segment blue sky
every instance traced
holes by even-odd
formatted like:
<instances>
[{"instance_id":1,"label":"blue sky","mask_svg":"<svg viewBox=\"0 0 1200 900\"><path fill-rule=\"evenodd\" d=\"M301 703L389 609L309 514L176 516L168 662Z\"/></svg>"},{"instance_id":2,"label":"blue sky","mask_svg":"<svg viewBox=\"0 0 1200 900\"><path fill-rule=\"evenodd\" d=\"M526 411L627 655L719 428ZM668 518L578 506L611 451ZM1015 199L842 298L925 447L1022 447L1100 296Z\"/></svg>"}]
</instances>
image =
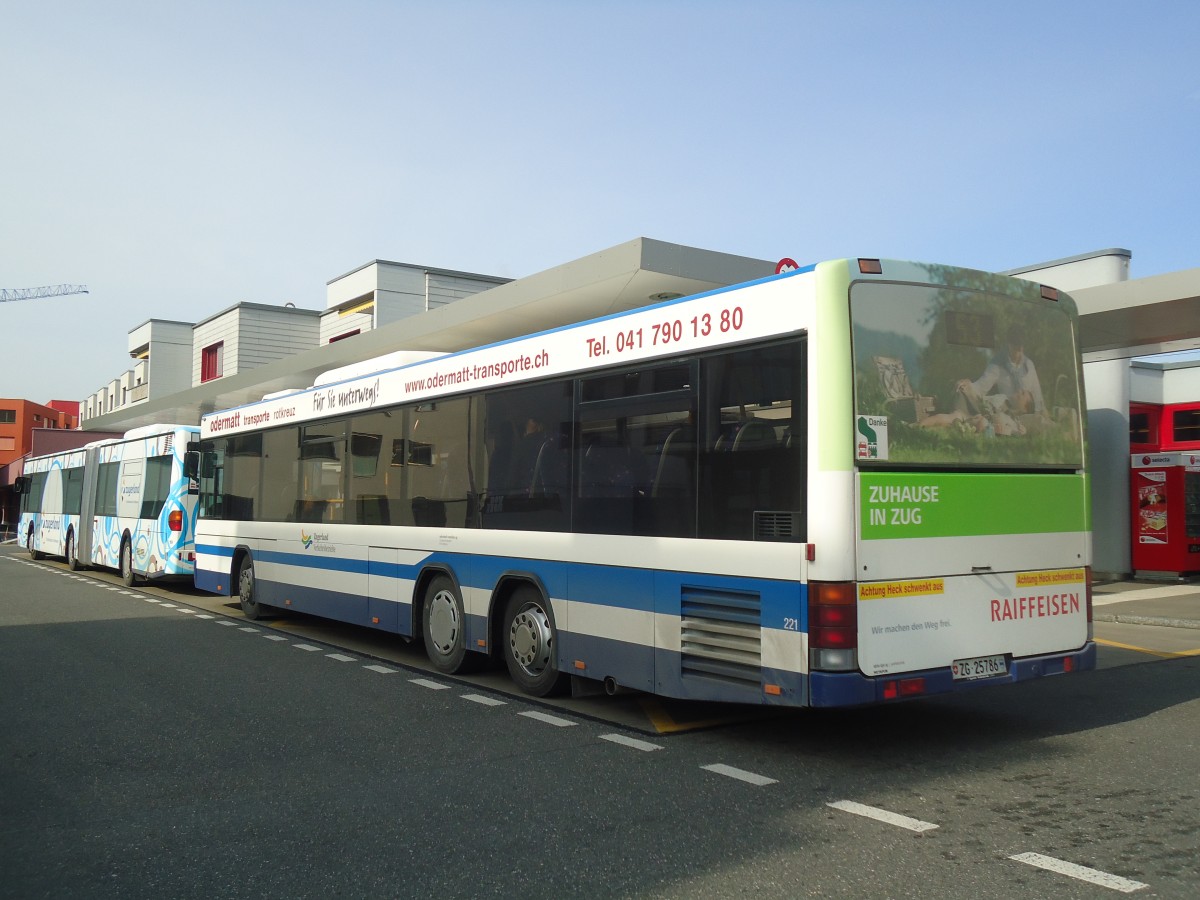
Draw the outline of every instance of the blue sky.
<instances>
[{"instance_id":1,"label":"blue sky","mask_svg":"<svg viewBox=\"0 0 1200 900\"><path fill-rule=\"evenodd\" d=\"M1001 270L1115 246L1130 249L1133 278L1200 266L1196 227L1200 133L1200 4L1088 2L654 2L459 2L76 2L0 0L0 288L87 283L89 295L0 304L4 343L0 396L79 400L128 368L127 332L151 317L196 322L241 300L324 308L326 282L376 257L508 277L524 276L640 236L755 257L809 261L848 255L886 256Z\"/></svg>"}]
</instances>

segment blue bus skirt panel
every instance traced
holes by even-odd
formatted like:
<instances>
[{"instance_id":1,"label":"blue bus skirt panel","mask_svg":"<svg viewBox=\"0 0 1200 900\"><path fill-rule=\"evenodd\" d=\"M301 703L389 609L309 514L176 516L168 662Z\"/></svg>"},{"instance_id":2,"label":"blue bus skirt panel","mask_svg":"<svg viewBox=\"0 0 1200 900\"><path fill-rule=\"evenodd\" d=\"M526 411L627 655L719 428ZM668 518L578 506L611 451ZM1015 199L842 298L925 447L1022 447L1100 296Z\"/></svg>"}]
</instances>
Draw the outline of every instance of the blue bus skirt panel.
<instances>
[{"instance_id":1,"label":"blue bus skirt panel","mask_svg":"<svg viewBox=\"0 0 1200 900\"><path fill-rule=\"evenodd\" d=\"M1012 660L1008 674L991 678L954 681L949 668L909 672L892 676L867 677L857 672L840 673L812 672L809 677L811 695L810 704L814 707L847 707L889 702L895 699L915 699L943 693L959 692L992 685L1008 684L1077 671L1093 670L1096 663L1096 644L1089 641L1081 650ZM887 697L888 685L911 679L924 679L924 690L915 696Z\"/></svg>"}]
</instances>

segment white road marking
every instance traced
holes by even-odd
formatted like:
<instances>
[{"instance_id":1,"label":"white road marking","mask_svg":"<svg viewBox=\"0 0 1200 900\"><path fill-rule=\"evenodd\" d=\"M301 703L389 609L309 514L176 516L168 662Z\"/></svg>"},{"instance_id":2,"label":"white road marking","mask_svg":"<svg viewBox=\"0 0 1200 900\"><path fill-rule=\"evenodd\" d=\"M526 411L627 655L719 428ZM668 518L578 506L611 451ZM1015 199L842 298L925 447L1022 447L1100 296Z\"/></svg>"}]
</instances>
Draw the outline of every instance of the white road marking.
<instances>
[{"instance_id":1,"label":"white road marking","mask_svg":"<svg viewBox=\"0 0 1200 900\"><path fill-rule=\"evenodd\" d=\"M319 652L322 648L316 646L305 644L296 644L292 645L296 650L297 649L303 650L309 652Z\"/></svg>"},{"instance_id":2,"label":"white road marking","mask_svg":"<svg viewBox=\"0 0 1200 900\"><path fill-rule=\"evenodd\" d=\"M1009 857L1010 859L1100 886L1126 893L1130 893L1146 888L1147 884L1035 853L1023 853Z\"/></svg>"},{"instance_id":3,"label":"white road marking","mask_svg":"<svg viewBox=\"0 0 1200 900\"><path fill-rule=\"evenodd\" d=\"M259 633L259 629L252 627L242 627L238 630L248 633Z\"/></svg>"},{"instance_id":4,"label":"white road marking","mask_svg":"<svg viewBox=\"0 0 1200 900\"><path fill-rule=\"evenodd\" d=\"M261 635L266 639L277 642L290 640L286 636L270 634Z\"/></svg>"},{"instance_id":5,"label":"white road marking","mask_svg":"<svg viewBox=\"0 0 1200 900\"><path fill-rule=\"evenodd\" d=\"M327 658L343 662L351 662L356 661L356 657L349 656L342 654L333 653L331 654L326 654Z\"/></svg>"},{"instance_id":6,"label":"white road marking","mask_svg":"<svg viewBox=\"0 0 1200 900\"><path fill-rule=\"evenodd\" d=\"M215 623L222 626L231 627L236 627L236 622L226 619L220 619Z\"/></svg>"},{"instance_id":7,"label":"white road marking","mask_svg":"<svg viewBox=\"0 0 1200 900\"><path fill-rule=\"evenodd\" d=\"M758 786L762 786L777 783L777 780L723 764L712 764L700 767L708 771Z\"/></svg>"},{"instance_id":8,"label":"white road marking","mask_svg":"<svg viewBox=\"0 0 1200 900\"><path fill-rule=\"evenodd\" d=\"M383 674L395 674L399 672L397 670L380 665L367 665L363 668Z\"/></svg>"},{"instance_id":9,"label":"white road marking","mask_svg":"<svg viewBox=\"0 0 1200 900\"><path fill-rule=\"evenodd\" d=\"M1126 591L1102 592L1093 592L1093 607L1128 601L1150 599L1161 599L1195 593L1195 586L1181 585L1179 586L1165 586Z\"/></svg>"},{"instance_id":10,"label":"white road marking","mask_svg":"<svg viewBox=\"0 0 1200 900\"><path fill-rule=\"evenodd\" d=\"M520 715L559 727L576 726L577 722L535 711L527 711L519 713Z\"/></svg>"},{"instance_id":11,"label":"white road marking","mask_svg":"<svg viewBox=\"0 0 1200 900\"><path fill-rule=\"evenodd\" d=\"M499 700L495 698L479 694L461 695L463 699L482 705L491 707L507 705L505 701Z\"/></svg>"},{"instance_id":12,"label":"white road marking","mask_svg":"<svg viewBox=\"0 0 1200 900\"><path fill-rule=\"evenodd\" d=\"M837 801L826 804L830 807L916 832L922 832L939 828L936 824L926 822L888 811L851 801Z\"/></svg>"},{"instance_id":13,"label":"white road marking","mask_svg":"<svg viewBox=\"0 0 1200 900\"><path fill-rule=\"evenodd\" d=\"M442 684L428 679L419 678L417 679L410 679L410 683L433 690L444 690L449 689L449 685Z\"/></svg>"},{"instance_id":14,"label":"white road marking","mask_svg":"<svg viewBox=\"0 0 1200 900\"><path fill-rule=\"evenodd\" d=\"M214 615L198 613L194 616L198 619L203 619L208 620L216 618Z\"/></svg>"},{"instance_id":15,"label":"white road marking","mask_svg":"<svg viewBox=\"0 0 1200 900\"><path fill-rule=\"evenodd\" d=\"M601 739L605 740L638 750L650 752L663 749L662 746L632 738L618 734L599 735Z\"/></svg>"},{"instance_id":16,"label":"white road marking","mask_svg":"<svg viewBox=\"0 0 1200 900\"><path fill-rule=\"evenodd\" d=\"M177 604L167 603L163 602L165 603L162 603L163 608L177 608Z\"/></svg>"},{"instance_id":17,"label":"white road marking","mask_svg":"<svg viewBox=\"0 0 1200 900\"><path fill-rule=\"evenodd\" d=\"M159 604L164 602L156 598L146 597L141 598L146 602L150 603Z\"/></svg>"}]
</instances>

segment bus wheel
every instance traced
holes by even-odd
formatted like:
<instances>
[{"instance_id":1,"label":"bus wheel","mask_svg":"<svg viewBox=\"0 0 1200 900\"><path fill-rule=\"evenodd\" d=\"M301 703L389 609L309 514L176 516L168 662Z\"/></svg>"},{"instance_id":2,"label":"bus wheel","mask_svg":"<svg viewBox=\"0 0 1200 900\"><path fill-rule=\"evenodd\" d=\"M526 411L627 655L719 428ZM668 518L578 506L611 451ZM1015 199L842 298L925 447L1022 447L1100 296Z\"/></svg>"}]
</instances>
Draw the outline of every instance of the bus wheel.
<instances>
[{"instance_id":1,"label":"bus wheel","mask_svg":"<svg viewBox=\"0 0 1200 900\"><path fill-rule=\"evenodd\" d=\"M119 559L120 573L123 583L128 587L134 586L136 580L136 576L133 568L132 553L132 544L131 540L127 539L122 541Z\"/></svg>"},{"instance_id":2,"label":"bus wheel","mask_svg":"<svg viewBox=\"0 0 1200 900\"><path fill-rule=\"evenodd\" d=\"M26 546L31 558L34 560L40 560L44 558L45 554L42 553L34 548L34 535L32 527L27 535Z\"/></svg>"},{"instance_id":3,"label":"bus wheel","mask_svg":"<svg viewBox=\"0 0 1200 900\"><path fill-rule=\"evenodd\" d=\"M465 671L468 667L465 612L462 599L452 580L444 575L439 575L431 581L426 591L422 611L422 630L427 656L438 671L449 674Z\"/></svg>"},{"instance_id":4,"label":"bus wheel","mask_svg":"<svg viewBox=\"0 0 1200 900\"><path fill-rule=\"evenodd\" d=\"M241 561L238 578L238 589L240 605L243 612L248 619L257 620L269 617L273 611L272 607L257 601L252 558L247 554Z\"/></svg>"},{"instance_id":5,"label":"bus wheel","mask_svg":"<svg viewBox=\"0 0 1200 900\"><path fill-rule=\"evenodd\" d=\"M68 566L71 571L78 571L80 567L76 552L75 536L73 531L68 533L65 551L66 560Z\"/></svg>"},{"instance_id":6,"label":"bus wheel","mask_svg":"<svg viewBox=\"0 0 1200 900\"><path fill-rule=\"evenodd\" d=\"M504 623L504 658L511 677L524 692L533 696L545 697L563 692L568 683L567 677L557 669L555 656L556 648L556 632L548 611L548 603L537 588L526 585L517 589L508 601Z\"/></svg>"}]
</instances>

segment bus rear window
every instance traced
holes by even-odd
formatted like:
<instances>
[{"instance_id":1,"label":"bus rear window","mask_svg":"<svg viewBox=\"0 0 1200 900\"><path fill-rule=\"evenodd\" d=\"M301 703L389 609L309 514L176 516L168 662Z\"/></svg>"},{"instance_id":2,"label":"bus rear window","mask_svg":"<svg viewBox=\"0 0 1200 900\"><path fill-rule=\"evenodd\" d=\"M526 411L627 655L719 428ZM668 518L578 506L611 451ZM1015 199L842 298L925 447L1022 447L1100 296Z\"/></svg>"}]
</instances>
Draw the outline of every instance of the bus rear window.
<instances>
[{"instance_id":1,"label":"bus rear window","mask_svg":"<svg viewBox=\"0 0 1200 900\"><path fill-rule=\"evenodd\" d=\"M855 377L855 458L860 465L1014 468L1079 468L1082 464L1082 427L1078 361L1070 311L1054 302L948 287L868 282L851 287L852 336Z\"/></svg>"}]
</instances>

